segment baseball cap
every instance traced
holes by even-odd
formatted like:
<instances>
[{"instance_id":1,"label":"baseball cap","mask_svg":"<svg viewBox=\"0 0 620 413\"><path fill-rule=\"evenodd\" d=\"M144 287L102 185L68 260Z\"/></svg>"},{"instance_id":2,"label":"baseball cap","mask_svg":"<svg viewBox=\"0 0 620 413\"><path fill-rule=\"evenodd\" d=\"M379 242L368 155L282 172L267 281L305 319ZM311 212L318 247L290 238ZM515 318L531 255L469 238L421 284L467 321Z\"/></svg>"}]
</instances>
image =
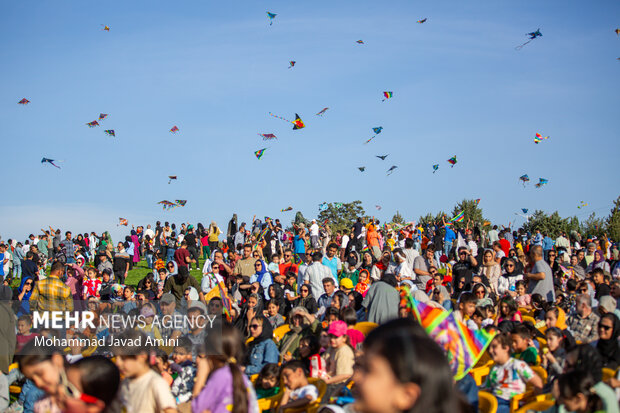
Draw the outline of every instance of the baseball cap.
<instances>
[{"instance_id":1,"label":"baseball cap","mask_svg":"<svg viewBox=\"0 0 620 413\"><path fill-rule=\"evenodd\" d=\"M616 301L613 297L609 295L606 295L599 298L599 306L603 308L608 312L613 314L616 308Z\"/></svg>"},{"instance_id":2,"label":"baseball cap","mask_svg":"<svg viewBox=\"0 0 620 413\"><path fill-rule=\"evenodd\" d=\"M340 282L340 287L346 289L353 289L353 284L351 279L347 278L342 278Z\"/></svg>"},{"instance_id":3,"label":"baseball cap","mask_svg":"<svg viewBox=\"0 0 620 413\"><path fill-rule=\"evenodd\" d=\"M328 329L327 333L330 335L334 335L335 336L340 337L347 334L347 330L348 330L347 324L343 321L339 320L332 322Z\"/></svg>"},{"instance_id":4,"label":"baseball cap","mask_svg":"<svg viewBox=\"0 0 620 413\"><path fill-rule=\"evenodd\" d=\"M198 309L202 311L204 313L202 314L207 314L207 308L205 304L203 302L199 301L192 301L188 307L188 311L192 309Z\"/></svg>"},{"instance_id":5,"label":"baseball cap","mask_svg":"<svg viewBox=\"0 0 620 413\"><path fill-rule=\"evenodd\" d=\"M174 296L170 293L166 293L162 295L160 299L160 303L171 304L171 303L175 302L175 300Z\"/></svg>"}]
</instances>

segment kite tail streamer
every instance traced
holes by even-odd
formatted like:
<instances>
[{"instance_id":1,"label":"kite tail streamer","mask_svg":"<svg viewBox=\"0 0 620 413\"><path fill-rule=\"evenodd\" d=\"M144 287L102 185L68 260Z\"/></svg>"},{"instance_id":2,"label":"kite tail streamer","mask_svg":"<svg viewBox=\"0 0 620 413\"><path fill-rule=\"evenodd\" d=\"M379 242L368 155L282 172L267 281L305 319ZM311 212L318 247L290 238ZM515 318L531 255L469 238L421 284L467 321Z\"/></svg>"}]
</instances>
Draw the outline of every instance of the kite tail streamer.
<instances>
[{"instance_id":1,"label":"kite tail streamer","mask_svg":"<svg viewBox=\"0 0 620 413\"><path fill-rule=\"evenodd\" d=\"M515 47L515 50L521 50L525 45L529 44L532 40L530 40L526 42L521 45Z\"/></svg>"},{"instance_id":2,"label":"kite tail streamer","mask_svg":"<svg viewBox=\"0 0 620 413\"><path fill-rule=\"evenodd\" d=\"M276 115L271 112L269 112L269 115L276 118L283 120L289 123L293 123L293 122L280 116Z\"/></svg>"}]
</instances>

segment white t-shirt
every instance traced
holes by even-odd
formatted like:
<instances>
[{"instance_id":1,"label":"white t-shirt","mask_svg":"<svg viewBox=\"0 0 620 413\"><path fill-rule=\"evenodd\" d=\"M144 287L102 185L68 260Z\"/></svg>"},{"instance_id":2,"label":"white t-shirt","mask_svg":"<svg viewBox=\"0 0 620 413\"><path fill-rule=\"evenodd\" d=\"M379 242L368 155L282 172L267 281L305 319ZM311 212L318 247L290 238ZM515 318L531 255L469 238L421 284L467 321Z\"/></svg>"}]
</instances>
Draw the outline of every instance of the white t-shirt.
<instances>
[{"instance_id":1,"label":"white t-shirt","mask_svg":"<svg viewBox=\"0 0 620 413\"><path fill-rule=\"evenodd\" d=\"M120 392L120 397L123 408L126 413L159 413L165 409L170 408L176 408L176 402L166 381L158 374L151 370L140 377L132 380L126 379L122 382Z\"/></svg>"},{"instance_id":2,"label":"white t-shirt","mask_svg":"<svg viewBox=\"0 0 620 413\"><path fill-rule=\"evenodd\" d=\"M346 248L348 244L350 239L348 235L344 235L341 240L341 249L346 249Z\"/></svg>"},{"instance_id":3,"label":"white t-shirt","mask_svg":"<svg viewBox=\"0 0 620 413\"><path fill-rule=\"evenodd\" d=\"M319 234L319 228L318 224L315 223L310 226L310 235L313 236L318 236Z\"/></svg>"},{"instance_id":4,"label":"white t-shirt","mask_svg":"<svg viewBox=\"0 0 620 413\"><path fill-rule=\"evenodd\" d=\"M304 398L307 396L311 396L309 403L317 399L319 394L318 389L313 385L309 384L307 385L292 391L290 394L290 400L298 400Z\"/></svg>"}]
</instances>

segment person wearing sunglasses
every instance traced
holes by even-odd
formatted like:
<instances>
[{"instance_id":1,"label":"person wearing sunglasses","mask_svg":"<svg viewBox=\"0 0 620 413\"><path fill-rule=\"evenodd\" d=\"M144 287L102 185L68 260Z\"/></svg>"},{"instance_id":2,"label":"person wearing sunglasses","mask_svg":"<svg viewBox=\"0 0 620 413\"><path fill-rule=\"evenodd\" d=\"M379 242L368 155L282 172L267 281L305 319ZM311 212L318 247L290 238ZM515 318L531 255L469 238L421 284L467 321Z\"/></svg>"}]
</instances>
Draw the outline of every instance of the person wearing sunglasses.
<instances>
[{"instance_id":1,"label":"person wearing sunglasses","mask_svg":"<svg viewBox=\"0 0 620 413\"><path fill-rule=\"evenodd\" d=\"M620 346L618 342L618 338L620 335L620 321L616 315L612 313L608 313L602 316L598 324L598 332L599 338L597 342L596 347L603 361L603 367L615 370L620 366Z\"/></svg>"},{"instance_id":2,"label":"person wearing sunglasses","mask_svg":"<svg viewBox=\"0 0 620 413\"><path fill-rule=\"evenodd\" d=\"M253 338L248 347L248 357L245 366L245 373L248 375L258 374L264 366L269 363L278 363L279 357L279 353L276 345L273 340L273 331L270 322L262 315L257 315L249 322L249 336Z\"/></svg>"}]
</instances>

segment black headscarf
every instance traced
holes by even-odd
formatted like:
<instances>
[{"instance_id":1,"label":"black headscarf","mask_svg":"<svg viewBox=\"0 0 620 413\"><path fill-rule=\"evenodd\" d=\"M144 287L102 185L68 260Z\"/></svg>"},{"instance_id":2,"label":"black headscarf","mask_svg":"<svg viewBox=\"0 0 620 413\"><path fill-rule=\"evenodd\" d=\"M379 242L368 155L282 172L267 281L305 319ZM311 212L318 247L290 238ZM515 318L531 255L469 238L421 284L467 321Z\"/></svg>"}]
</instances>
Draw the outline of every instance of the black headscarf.
<instances>
[{"instance_id":1,"label":"black headscarf","mask_svg":"<svg viewBox=\"0 0 620 413\"><path fill-rule=\"evenodd\" d=\"M607 340L599 339L597 343L596 347L603 360L603 366L615 370L620 364L620 348L618 342L618 338L620 334L620 321L616 315L612 313L607 313L601 317L599 323L604 319L611 319L613 328L611 338Z\"/></svg>"},{"instance_id":2,"label":"black headscarf","mask_svg":"<svg viewBox=\"0 0 620 413\"><path fill-rule=\"evenodd\" d=\"M273 339L273 330L271 324L268 319L261 315L258 315L253 318L262 320L262 331L260 335L253 340L249 343L250 348L268 339Z\"/></svg>"}]
</instances>

